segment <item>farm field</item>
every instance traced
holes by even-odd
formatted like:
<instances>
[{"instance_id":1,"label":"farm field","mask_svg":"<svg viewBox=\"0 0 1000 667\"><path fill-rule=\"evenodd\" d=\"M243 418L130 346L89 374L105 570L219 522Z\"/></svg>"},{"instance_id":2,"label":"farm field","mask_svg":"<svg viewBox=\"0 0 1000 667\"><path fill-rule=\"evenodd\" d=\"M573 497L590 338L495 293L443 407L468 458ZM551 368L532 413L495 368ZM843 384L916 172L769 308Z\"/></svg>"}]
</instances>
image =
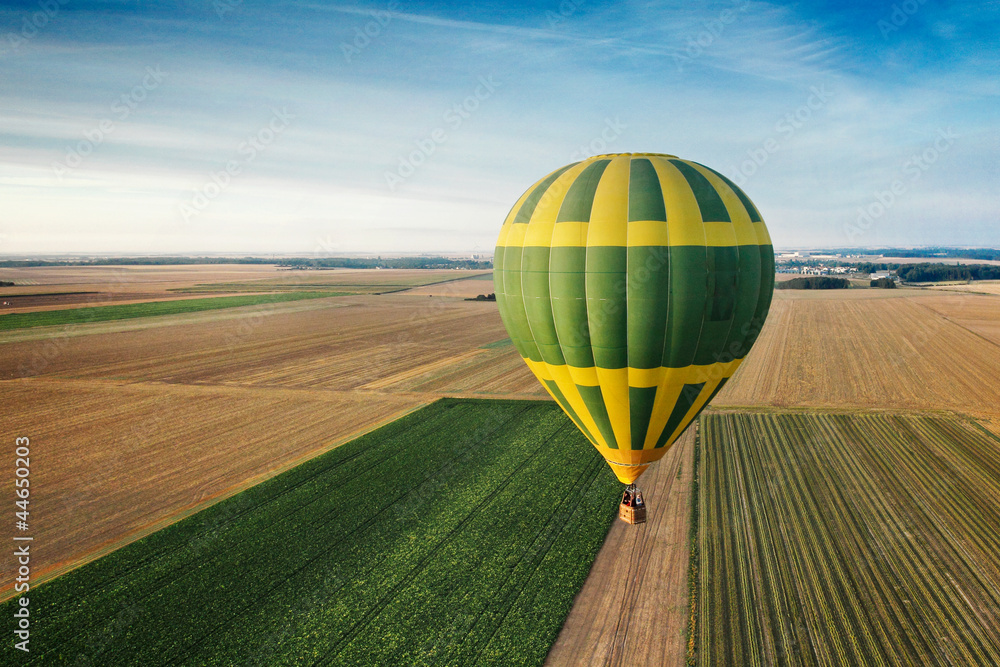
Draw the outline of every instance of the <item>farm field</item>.
<instances>
[{"instance_id":1,"label":"farm field","mask_svg":"<svg viewBox=\"0 0 1000 667\"><path fill-rule=\"evenodd\" d=\"M1000 665L1000 536L994 528L1000 523L1000 463L1000 439L963 417L904 415L756 413L703 415L699 448L697 629L692 663L703 665L921 664Z\"/></svg>"},{"instance_id":2,"label":"farm field","mask_svg":"<svg viewBox=\"0 0 1000 667\"><path fill-rule=\"evenodd\" d=\"M467 279L432 284L414 288L407 290L404 294L416 296L448 296L462 298L474 298L480 294L487 295L494 292L492 271L472 276Z\"/></svg>"},{"instance_id":3,"label":"farm field","mask_svg":"<svg viewBox=\"0 0 1000 667\"><path fill-rule=\"evenodd\" d=\"M954 410L986 418L1000 416L1000 403L994 398L1000 394L1000 298L983 295L945 294L928 290L874 290L777 291L764 330L744 364L714 400L713 406L757 406L856 409Z\"/></svg>"},{"instance_id":4,"label":"farm field","mask_svg":"<svg viewBox=\"0 0 1000 667\"><path fill-rule=\"evenodd\" d=\"M32 591L32 652L22 664L269 664L538 664L544 658L616 512L618 483L604 461L553 403L502 401L463 401L444 399L329 452Z\"/></svg>"},{"instance_id":5,"label":"farm field","mask_svg":"<svg viewBox=\"0 0 1000 667\"><path fill-rule=\"evenodd\" d=\"M936 291L951 292L981 293L985 294L1000 295L1000 281L976 281L969 283L934 286L930 288Z\"/></svg>"},{"instance_id":6,"label":"farm field","mask_svg":"<svg viewBox=\"0 0 1000 667\"><path fill-rule=\"evenodd\" d=\"M265 265L124 266L102 267L33 267L18 269L0 268L0 280L17 283L11 287L0 287L0 313L21 313L127 304L185 300L207 296L316 291L345 294L374 294L405 290L417 286L483 275L481 271L369 269L291 270Z\"/></svg>"},{"instance_id":7,"label":"farm field","mask_svg":"<svg viewBox=\"0 0 1000 667\"><path fill-rule=\"evenodd\" d=\"M45 545L32 556L32 581L39 581L160 527L180 516L254 483L428 402L425 397L376 395L277 389L265 392L251 388L122 382L113 380L85 381L50 378L0 383L5 408L0 415L0 429L7 434L26 434L32 442L31 502L32 532L36 544ZM16 563L10 558L0 561L0 598L11 594ZM4 491L13 497L13 482L5 482Z\"/></svg>"},{"instance_id":8,"label":"farm field","mask_svg":"<svg viewBox=\"0 0 1000 667\"><path fill-rule=\"evenodd\" d=\"M15 282L16 286L0 288L2 295L37 292L84 291L113 292L164 292L205 282L239 281L280 277L283 272L273 265L207 264L184 265L59 266L12 268L0 268L0 280Z\"/></svg>"},{"instance_id":9,"label":"farm field","mask_svg":"<svg viewBox=\"0 0 1000 667\"><path fill-rule=\"evenodd\" d=\"M0 314L0 331L45 326L55 326L168 315L292 301L342 295L335 292L287 292L277 293L145 302L81 308Z\"/></svg>"},{"instance_id":10,"label":"farm field","mask_svg":"<svg viewBox=\"0 0 1000 667\"><path fill-rule=\"evenodd\" d=\"M329 289L334 288L338 291L359 294L376 294L396 292L421 286L459 283L466 279L492 275L492 271L458 270L359 269L333 269L329 270L285 270L273 277L237 282L202 283L177 290L185 292L232 292L270 290L279 291L297 291L305 289Z\"/></svg>"}]
</instances>

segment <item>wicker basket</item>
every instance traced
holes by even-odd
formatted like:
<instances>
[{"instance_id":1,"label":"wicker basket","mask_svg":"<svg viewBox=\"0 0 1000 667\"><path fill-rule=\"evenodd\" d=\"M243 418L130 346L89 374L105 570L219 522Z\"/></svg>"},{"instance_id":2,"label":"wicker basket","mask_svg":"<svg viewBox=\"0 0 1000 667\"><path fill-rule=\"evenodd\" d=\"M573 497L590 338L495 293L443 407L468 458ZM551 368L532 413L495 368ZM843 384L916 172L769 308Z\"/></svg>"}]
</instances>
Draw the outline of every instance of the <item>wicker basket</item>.
<instances>
[{"instance_id":1,"label":"wicker basket","mask_svg":"<svg viewBox=\"0 0 1000 667\"><path fill-rule=\"evenodd\" d=\"M619 509L619 518L629 524L637 524L646 522L646 510L645 506L637 507L628 506L624 504L620 504Z\"/></svg>"}]
</instances>

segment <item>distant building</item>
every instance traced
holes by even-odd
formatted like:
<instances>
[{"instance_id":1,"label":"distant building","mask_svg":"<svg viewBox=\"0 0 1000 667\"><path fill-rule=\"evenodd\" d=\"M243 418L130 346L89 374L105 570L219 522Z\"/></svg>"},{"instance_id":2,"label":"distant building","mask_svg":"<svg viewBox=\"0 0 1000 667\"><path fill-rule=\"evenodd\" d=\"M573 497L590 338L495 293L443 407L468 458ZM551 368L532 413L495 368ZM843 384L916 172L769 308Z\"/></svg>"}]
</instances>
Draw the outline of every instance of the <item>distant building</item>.
<instances>
[{"instance_id":1,"label":"distant building","mask_svg":"<svg viewBox=\"0 0 1000 667\"><path fill-rule=\"evenodd\" d=\"M878 271L870 275L871 280L876 280L884 278L892 278L892 274L891 271Z\"/></svg>"}]
</instances>

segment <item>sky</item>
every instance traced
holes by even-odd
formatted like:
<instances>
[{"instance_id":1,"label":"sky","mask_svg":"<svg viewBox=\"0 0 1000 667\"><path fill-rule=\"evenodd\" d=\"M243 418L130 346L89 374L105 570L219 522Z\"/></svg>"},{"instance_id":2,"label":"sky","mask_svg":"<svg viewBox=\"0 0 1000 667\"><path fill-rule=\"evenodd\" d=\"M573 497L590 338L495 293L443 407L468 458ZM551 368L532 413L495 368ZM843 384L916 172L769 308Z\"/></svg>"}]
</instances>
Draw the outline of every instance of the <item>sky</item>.
<instances>
[{"instance_id":1,"label":"sky","mask_svg":"<svg viewBox=\"0 0 1000 667\"><path fill-rule=\"evenodd\" d=\"M333 255L341 253L468 252L491 254L503 219L519 195L548 172L596 153L663 152L706 164L732 178L756 203L778 248L904 245L1000 246L1000 3L927 0L787 3L728 0L720 2L398 2L351 4L241 0L34 1L0 3L0 255L218 253Z\"/></svg>"}]
</instances>

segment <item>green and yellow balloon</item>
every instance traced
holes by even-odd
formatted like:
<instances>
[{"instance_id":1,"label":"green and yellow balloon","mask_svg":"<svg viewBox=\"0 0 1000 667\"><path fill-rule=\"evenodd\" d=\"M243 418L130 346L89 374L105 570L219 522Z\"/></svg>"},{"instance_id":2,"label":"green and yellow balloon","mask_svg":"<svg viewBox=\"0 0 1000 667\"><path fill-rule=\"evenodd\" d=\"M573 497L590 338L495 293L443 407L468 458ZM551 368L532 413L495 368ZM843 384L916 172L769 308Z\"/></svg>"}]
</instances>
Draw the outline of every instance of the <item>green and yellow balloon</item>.
<instances>
[{"instance_id":1,"label":"green and yellow balloon","mask_svg":"<svg viewBox=\"0 0 1000 667\"><path fill-rule=\"evenodd\" d=\"M740 188L723 175L703 165L664 154L629 153L597 156L559 168L528 189L512 208L500 232L494 259L495 291L501 317L516 349L550 394L610 464L622 483L633 483L651 463L659 460L738 368L758 336L769 309L774 285L774 256L770 237L758 210Z\"/></svg>"}]
</instances>

